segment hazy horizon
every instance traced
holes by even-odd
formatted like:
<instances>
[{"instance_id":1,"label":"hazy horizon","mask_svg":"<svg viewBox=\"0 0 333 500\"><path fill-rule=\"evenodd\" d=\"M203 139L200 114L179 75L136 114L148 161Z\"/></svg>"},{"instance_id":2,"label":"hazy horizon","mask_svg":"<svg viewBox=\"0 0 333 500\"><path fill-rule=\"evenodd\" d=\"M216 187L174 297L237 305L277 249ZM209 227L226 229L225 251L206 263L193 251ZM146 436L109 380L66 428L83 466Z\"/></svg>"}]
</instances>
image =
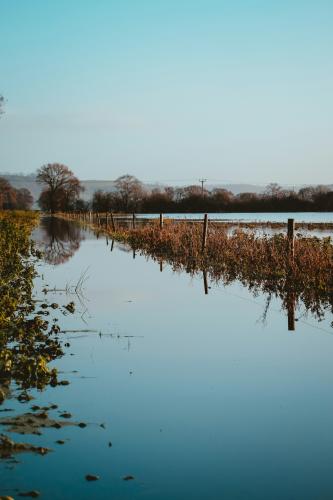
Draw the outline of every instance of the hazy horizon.
<instances>
[{"instance_id":1,"label":"hazy horizon","mask_svg":"<svg viewBox=\"0 0 333 500\"><path fill-rule=\"evenodd\" d=\"M333 65L331 56L333 4L327 1L292 1L270 2L207 0L157 2L152 0L100 1L79 0L50 2L38 0L24 3L17 0L1 0L0 43L1 67L0 94L6 98L5 113L0 119L0 171L30 174L44 163L57 162L67 164L80 179L107 180L129 173L148 183L193 184L203 177L211 184L265 184L276 182L286 185L332 184L332 98Z\"/></svg>"},{"instance_id":2,"label":"hazy horizon","mask_svg":"<svg viewBox=\"0 0 333 500\"><path fill-rule=\"evenodd\" d=\"M205 188L209 188L219 186L224 186L251 187L263 189L273 182L264 183L246 182L227 182L208 180L204 183ZM317 183L295 183L291 184L285 183L276 183L281 187L287 189L287 188L296 190L308 186L317 186L321 184ZM9 177L9 176L26 178L33 178L36 176L36 172L25 173L21 172L8 172L10 171L2 172L0 170L0 176ZM201 184L199 179L185 179L183 180L177 180L172 183L170 180L170 185L179 186L188 186L190 183L196 185ZM89 178L78 178L82 182L93 182L100 183L104 182L109 183L115 182L116 178L102 178L93 177ZM148 181L138 178L143 184L166 186L168 185L167 181ZM324 186L333 186L333 183L325 183ZM128 173L124 173L121 175L132 175Z\"/></svg>"}]
</instances>

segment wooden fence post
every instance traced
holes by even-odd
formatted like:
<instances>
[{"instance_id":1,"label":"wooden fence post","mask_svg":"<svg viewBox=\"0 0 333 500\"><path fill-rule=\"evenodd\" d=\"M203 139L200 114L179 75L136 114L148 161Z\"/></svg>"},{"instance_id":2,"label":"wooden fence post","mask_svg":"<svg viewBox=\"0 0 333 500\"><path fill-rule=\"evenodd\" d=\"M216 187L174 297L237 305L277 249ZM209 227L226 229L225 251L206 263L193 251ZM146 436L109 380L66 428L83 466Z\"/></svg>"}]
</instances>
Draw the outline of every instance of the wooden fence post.
<instances>
[{"instance_id":1,"label":"wooden fence post","mask_svg":"<svg viewBox=\"0 0 333 500\"><path fill-rule=\"evenodd\" d=\"M289 259L293 260L294 258L294 238L295 222L293 218L289 218L288 221L288 228L287 232L288 244L288 254Z\"/></svg>"},{"instance_id":2,"label":"wooden fence post","mask_svg":"<svg viewBox=\"0 0 333 500\"><path fill-rule=\"evenodd\" d=\"M208 285L207 274L206 270L203 271L203 275L204 287L205 295L208 295Z\"/></svg>"},{"instance_id":3,"label":"wooden fence post","mask_svg":"<svg viewBox=\"0 0 333 500\"><path fill-rule=\"evenodd\" d=\"M209 215L205 214L204 219L203 229L202 244L202 252L205 250L206 246L207 239L208 225L208 216Z\"/></svg>"},{"instance_id":4,"label":"wooden fence post","mask_svg":"<svg viewBox=\"0 0 333 500\"><path fill-rule=\"evenodd\" d=\"M132 221L132 228L135 229L135 215L133 212Z\"/></svg>"},{"instance_id":5,"label":"wooden fence post","mask_svg":"<svg viewBox=\"0 0 333 500\"><path fill-rule=\"evenodd\" d=\"M113 216L113 214L111 211L111 220L112 230L114 233L116 229L115 228L115 224Z\"/></svg>"},{"instance_id":6,"label":"wooden fence post","mask_svg":"<svg viewBox=\"0 0 333 500\"><path fill-rule=\"evenodd\" d=\"M162 231L163 228L163 221L164 223L163 218L163 214L160 214L159 222L159 226Z\"/></svg>"}]
</instances>

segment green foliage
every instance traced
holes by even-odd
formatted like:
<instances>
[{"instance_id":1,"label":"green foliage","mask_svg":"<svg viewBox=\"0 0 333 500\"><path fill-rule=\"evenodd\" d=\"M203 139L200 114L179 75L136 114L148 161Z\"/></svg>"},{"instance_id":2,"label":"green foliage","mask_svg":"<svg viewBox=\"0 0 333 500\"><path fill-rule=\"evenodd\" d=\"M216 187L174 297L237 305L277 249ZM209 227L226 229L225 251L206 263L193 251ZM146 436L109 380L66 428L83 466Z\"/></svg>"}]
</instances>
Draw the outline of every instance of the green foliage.
<instances>
[{"instance_id":1,"label":"green foliage","mask_svg":"<svg viewBox=\"0 0 333 500\"><path fill-rule=\"evenodd\" d=\"M33 280L36 275L35 266L36 261L40 256L30 239L31 230L38 223L38 214L31 212L0 212L0 375L2 387L8 387L12 379L24 388L36 387L41 388L50 383L57 384L56 371L49 368L48 363L62 354L61 346L56 336L58 330L36 312L36 304L32 296L33 286Z\"/></svg>"}]
</instances>

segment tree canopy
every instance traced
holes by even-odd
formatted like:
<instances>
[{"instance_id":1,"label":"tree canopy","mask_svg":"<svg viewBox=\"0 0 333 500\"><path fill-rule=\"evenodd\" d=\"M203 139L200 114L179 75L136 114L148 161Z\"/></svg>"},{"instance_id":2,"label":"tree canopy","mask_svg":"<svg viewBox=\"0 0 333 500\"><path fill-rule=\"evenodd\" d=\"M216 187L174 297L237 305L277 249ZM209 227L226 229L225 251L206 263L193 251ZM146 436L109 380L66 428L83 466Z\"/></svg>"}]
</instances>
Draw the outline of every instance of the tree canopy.
<instances>
[{"instance_id":1,"label":"tree canopy","mask_svg":"<svg viewBox=\"0 0 333 500\"><path fill-rule=\"evenodd\" d=\"M5 178L0 177L0 209L15 209L26 210L31 208L33 202L33 198L29 190L25 188L17 189L12 186Z\"/></svg>"},{"instance_id":2,"label":"tree canopy","mask_svg":"<svg viewBox=\"0 0 333 500\"><path fill-rule=\"evenodd\" d=\"M83 188L78 179L68 167L59 163L45 164L37 170L37 182L43 185L43 190L39 198L38 202L41 209L50 211L53 213L59 210L73 210Z\"/></svg>"}]
</instances>

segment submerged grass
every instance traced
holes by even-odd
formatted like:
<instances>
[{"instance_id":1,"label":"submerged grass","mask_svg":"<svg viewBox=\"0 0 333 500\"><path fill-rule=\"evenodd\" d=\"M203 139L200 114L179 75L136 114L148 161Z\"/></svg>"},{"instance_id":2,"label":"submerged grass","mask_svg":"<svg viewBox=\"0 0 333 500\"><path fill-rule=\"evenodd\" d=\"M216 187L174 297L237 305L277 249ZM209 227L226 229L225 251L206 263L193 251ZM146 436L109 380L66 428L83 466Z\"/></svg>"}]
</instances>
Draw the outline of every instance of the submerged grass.
<instances>
[{"instance_id":1,"label":"submerged grass","mask_svg":"<svg viewBox=\"0 0 333 500\"><path fill-rule=\"evenodd\" d=\"M330 237L321 238L297 234L294 246L294 259L290 258L288 243L286 233L282 233L270 235L249 231L249 227L230 231L230 225L210 222L206 247L202 252L202 243L203 225L198 223L166 220L161 230L159 224L157 220L136 228L118 228L112 232L110 227L92 224L93 229L105 232L113 239L128 243L134 249L159 261L166 261L176 270L183 270L192 274L204 271L208 274L210 279L216 282L221 281L225 284L229 284L236 280L240 281L255 293L261 291L280 297L285 308L290 308L290 300L301 301L306 309L321 317L326 309L332 310L333 304L333 245Z\"/></svg>"}]
</instances>

